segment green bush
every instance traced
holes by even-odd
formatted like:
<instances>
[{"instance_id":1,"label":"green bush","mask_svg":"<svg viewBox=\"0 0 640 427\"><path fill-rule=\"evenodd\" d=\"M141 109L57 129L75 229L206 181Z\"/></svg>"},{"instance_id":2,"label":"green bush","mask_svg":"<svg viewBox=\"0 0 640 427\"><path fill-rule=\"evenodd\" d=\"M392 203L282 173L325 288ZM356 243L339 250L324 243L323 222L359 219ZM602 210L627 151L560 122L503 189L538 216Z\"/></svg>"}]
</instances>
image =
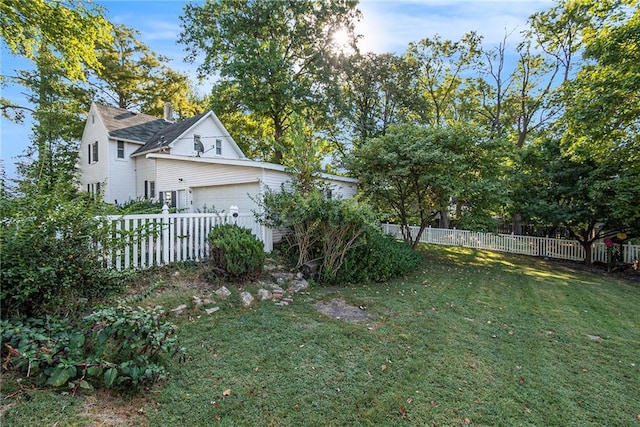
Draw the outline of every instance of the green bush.
<instances>
[{"instance_id":1,"label":"green bush","mask_svg":"<svg viewBox=\"0 0 640 427\"><path fill-rule=\"evenodd\" d=\"M208 237L210 248L210 255L212 264L215 269L227 276L240 278L244 278L261 273L263 268L265 256L263 243L251 233L251 230L232 224L215 225L211 230Z\"/></svg>"},{"instance_id":2,"label":"green bush","mask_svg":"<svg viewBox=\"0 0 640 427\"><path fill-rule=\"evenodd\" d=\"M342 200L328 199L322 191L314 191L305 193L281 191L282 192L267 192L262 203L264 214L261 219L267 226L288 228L289 232L285 240L288 245L285 251L288 257L295 260L292 264L297 268L312 260L321 259L321 264L316 278L320 284L335 284L374 281L383 281L410 272L420 263L421 257L408 246L397 241L381 232L370 207L351 199Z\"/></svg>"},{"instance_id":3,"label":"green bush","mask_svg":"<svg viewBox=\"0 0 640 427\"><path fill-rule=\"evenodd\" d=\"M2 204L4 221L0 227L0 243L2 247L2 264L0 297L3 303L2 317L18 316L34 316L67 313L76 310L79 297L90 299L107 295L122 288L127 275L105 270L101 266L102 249L106 249L108 243L103 228L92 212L93 202L81 197L68 201L57 200L54 195L34 196L28 200L18 198L10 200L4 199Z\"/></svg>"},{"instance_id":4,"label":"green bush","mask_svg":"<svg viewBox=\"0 0 640 427\"><path fill-rule=\"evenodd\" d=\"M83 319L79 325L75 326L69 323L68 319L49 317L45 319L7 320L0 321L0 337L2 341L3 359L5 366L10 366L22 372L29 378L34 378L36 385L47 385L55 387L68 386L73 392L93 390L96 386L134 390L168 378L168 374L161 363L163 355L179 355L184 358L186 351L178 345L175 326L163 320L164 313L158 308L149 310L119 306L99 309Z\"/></svg>"},{"instance_id":5,"label":"green bush","mask_svg":"<svg viewBox=\"0 0 640 427\"><path fill-rule=\"evenodd\" d=\"M410 245L403 241L399 241L377 229L370 229L362 239L362 244L358 246L348 254L342 267L336 275L334 281L343 283L381 282L410 273L420 265L423 259L419 253L413 250Z\"/></svg>"}]
</instances>

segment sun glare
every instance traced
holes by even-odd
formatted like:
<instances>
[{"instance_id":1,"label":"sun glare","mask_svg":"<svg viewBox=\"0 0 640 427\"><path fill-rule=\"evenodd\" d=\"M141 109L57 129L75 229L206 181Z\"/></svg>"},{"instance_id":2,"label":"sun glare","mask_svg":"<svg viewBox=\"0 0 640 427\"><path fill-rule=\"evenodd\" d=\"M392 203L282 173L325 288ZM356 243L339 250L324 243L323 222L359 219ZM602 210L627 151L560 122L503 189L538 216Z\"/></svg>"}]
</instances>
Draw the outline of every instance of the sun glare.
<instances>
[{"instance_id":1,"label":"sun glare","mask_svg":"<svg viewBox=\"0 0 640 427\"><path fill-rule=\"evenodd\" d=\"M334 32L331 37L334 44L338 50L347 52L353 50L349 42L349 35L346 29L341 29Z\"/></svg>"}]
</instances>

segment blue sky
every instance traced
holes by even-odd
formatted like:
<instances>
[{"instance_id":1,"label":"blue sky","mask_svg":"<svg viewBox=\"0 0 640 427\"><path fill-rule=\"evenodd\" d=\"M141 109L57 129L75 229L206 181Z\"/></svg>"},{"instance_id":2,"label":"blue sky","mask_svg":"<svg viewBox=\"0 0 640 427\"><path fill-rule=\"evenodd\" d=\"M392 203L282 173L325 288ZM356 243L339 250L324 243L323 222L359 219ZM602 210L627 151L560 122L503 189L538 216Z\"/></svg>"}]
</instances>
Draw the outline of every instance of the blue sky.
<instances>
[{"instance_id":1,"label":"blue sky","mask_svg":"<svg viewBox=\"0 0 640 427\"><path fill-rule=\"evenodd\" d=\"M519 31L526 29L526 20L532 13L548 9L555 4L549 0L512 0L506 1L475 0L360 0L360 6L363 16L355 30L363 36L360 43L360 50L377 52L404 52L409 42L416 41L439 34L443 39L456 40L469 31L475 31L484 37L484 44L489 47L497 45L503 39L505 31L514 33L508 40L508 45L515 47L519 40ZM105 6L108 20L139 30L141 40L154 51L172 59L170 66L195 78L195 65L185 63L183 47L176 42L181 29L179 17L187 1L171 0L124 1L104 0L95 3ZM0 122L1 155L7 178L15 177L15 157L21 154L29 144L30 124L27 120L23 125L16 125L2 118ZM3 75L13 75L13 70L25 67L25 61L12 57L3 44L0 67ZM21 88L17 87L2 88L2 96L15 102L24 104ZM200 93L208 93L207 81L197 87Z\"/></svg>"}]
</instances>

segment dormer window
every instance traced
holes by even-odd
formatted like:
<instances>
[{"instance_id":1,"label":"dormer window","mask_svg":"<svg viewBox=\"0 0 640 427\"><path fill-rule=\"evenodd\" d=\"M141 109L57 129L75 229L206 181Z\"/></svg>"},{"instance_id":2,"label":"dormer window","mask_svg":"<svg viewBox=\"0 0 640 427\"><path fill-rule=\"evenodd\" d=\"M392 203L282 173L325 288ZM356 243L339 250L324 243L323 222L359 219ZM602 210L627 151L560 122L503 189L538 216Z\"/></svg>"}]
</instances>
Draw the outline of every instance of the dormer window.
<instances>
[{"instance_id":1,"label":"dormer window","mask_svg":"<svg viewBox=\"0 0 640 427\"><path fill-rule=\"evenodd\" d=\"M218 139L216 139L215 144L215 154L218 155L222 155L222 140Z\"/></svg>"}]
</instances>

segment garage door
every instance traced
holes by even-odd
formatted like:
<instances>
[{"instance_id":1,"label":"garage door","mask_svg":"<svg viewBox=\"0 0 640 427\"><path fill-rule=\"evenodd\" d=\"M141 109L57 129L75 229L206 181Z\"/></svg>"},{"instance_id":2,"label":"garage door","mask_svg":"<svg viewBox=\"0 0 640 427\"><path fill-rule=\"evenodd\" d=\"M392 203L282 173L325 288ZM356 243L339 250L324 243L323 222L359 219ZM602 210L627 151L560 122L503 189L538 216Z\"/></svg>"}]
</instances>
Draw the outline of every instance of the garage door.
<instances>
[{"instance_id":1,"label":"garage door","mask_svg":"<svg viewBox=\"0 0 640 427\"><path fill-rule=\"evenodd\" d=\"M249 213L257 209L256 203L251 200L250 196L255 198L259 193L259 182L239 184L203 187L193 189L193 208L195 212L211 211L214 210L218 212L224 211L228 212L231 205L238 206L240 213Z\"/></svg>"}]
</instances>

